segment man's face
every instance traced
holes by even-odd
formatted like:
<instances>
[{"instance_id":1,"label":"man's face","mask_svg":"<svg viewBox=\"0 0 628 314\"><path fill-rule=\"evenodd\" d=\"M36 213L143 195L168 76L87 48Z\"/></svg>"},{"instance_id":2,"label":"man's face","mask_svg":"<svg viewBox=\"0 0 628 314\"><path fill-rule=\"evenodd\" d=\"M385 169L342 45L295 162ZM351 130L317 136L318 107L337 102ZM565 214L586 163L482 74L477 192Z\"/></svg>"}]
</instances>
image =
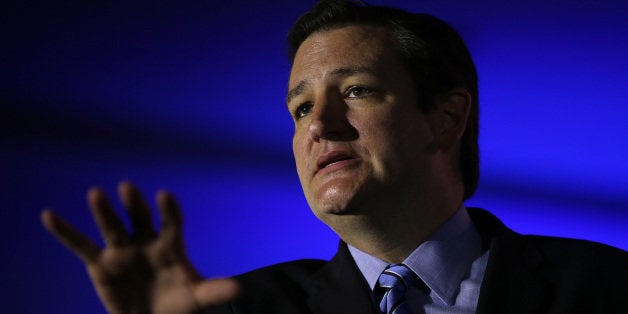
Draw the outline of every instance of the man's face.
<instances>
[{"instance_id":1,"label":"man's face","mask_svg":"<svg viewBox=\"0 0 628 314\"><path fill-rule=\"evenodd\" d=\"M299 176L307 201L314 212L319 218L333 227L332 217L372 213L384 206L389 208L406 205L410 202L421 203L421 198L429 197L430 185L437 174L433 166L435 157L430 116L422 113L417 103L418 99L410 74L403 67L390 41L386 40L387 30L365 26L348 26L341 28L314 33L303 42L296 53L289 81L288 108L295 121L295 133L293 139L293 151Z\"/></svg>"}]
</instances>

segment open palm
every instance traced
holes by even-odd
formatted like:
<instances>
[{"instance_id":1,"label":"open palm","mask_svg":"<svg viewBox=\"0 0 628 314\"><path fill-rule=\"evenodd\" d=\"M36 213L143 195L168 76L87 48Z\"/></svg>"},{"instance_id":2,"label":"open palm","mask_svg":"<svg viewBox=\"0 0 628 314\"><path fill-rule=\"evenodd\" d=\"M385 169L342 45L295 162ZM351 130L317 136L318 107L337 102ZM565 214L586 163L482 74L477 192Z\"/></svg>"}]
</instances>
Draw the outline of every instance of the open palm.
<instances>
[{"instance_id":1,"label":"open palm","mask_svg":"<svg viewBox=\"0 0 628 314\"><path fill-rule=\"evenodd\" d=\"M151 212L140 193L131 183L124 182L119 185L119 195L129 215L133 232L128 232L100 188L92 188L88 193L88 203L106 245L102 249L90 239L49 210L42 211L42 223L59 241L67 247L85 263L88 273L101 300L109 313L192 313L204 307L225 302L235 297L238 292L238 284L232 279L204 280L191 264L185 252L182 234L182 222L181 213L176 201L169 192L161 191L156 195L161 221L161 228L158 234L153 227Z\"/></svg>"}]
</instances>

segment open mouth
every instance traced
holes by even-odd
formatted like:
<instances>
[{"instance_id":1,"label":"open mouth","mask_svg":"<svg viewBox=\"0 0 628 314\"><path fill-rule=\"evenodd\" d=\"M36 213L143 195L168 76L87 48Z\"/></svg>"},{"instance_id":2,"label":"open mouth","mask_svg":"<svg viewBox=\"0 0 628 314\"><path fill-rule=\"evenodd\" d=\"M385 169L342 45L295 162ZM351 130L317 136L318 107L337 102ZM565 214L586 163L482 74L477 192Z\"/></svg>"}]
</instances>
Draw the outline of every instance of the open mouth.
<instances>
[{"instance_id":1,"label":"open mouth","mask_svg":"<svg viewBox=\"0 0 628 314\"><path fill-rule=\"evenodd\" d=\"M353 158L348 157L344 157L342 158L336 159L331 161L325 165L324 164L323 168L333 164L337 162L341 162L340 161L352 159Z\"/></svg>"},{"instance_id":2,"label":"open mouth","mask_svg":"<svg viewBox=\"0 0 628 314\"><path fill-rule=\"evenodd\" d=\"M354 157L342 152L336 152L331 152L324 154L319 157L317 161L317 165L318 169L322 169L339 162L352 159L356 159Z\"/></svg>"}]
</instances>

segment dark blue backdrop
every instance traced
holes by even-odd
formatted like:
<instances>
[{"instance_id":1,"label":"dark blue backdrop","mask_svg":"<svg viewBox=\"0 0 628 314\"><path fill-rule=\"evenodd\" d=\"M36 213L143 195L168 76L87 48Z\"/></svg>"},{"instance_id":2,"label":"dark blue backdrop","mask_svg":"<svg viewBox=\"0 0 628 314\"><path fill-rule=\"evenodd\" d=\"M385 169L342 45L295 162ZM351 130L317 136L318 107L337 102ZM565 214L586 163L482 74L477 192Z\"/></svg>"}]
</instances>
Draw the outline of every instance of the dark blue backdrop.
<instances>
[{"instance_id":1,"label":"dark blue backdrop","mask_svg":"<svg viewBox=\"0 0 628 314\"><path fill-rule=\"evenodd\" d=\"M85 206L84 191L94 183L114 193L117 180L134 180L150 197L157 188L166 187L177 194L184 208L186 220L185 235L192 260L206 276L230 275L268 264L302 257L329 258L335 250L337 237L309 212L296 177L290 147L292 124L283 104L289 67L284 54L284 37L291 23L314 2L289 0L281 1L190 1L186 2L88 1L14 1L1 10L2 32L0 67L0 145L2 282L0 296L4 308L26 313L103 313L79 261L46 234L39 224L39 211L49 206L96 239L98 234ZM480 73L482 177L478 194L468 203L490 209L517 231L584 238L628 249L627 144L628 2L622 0L596 1L546 0L498 2L424 0L412 1L376 1L440 16L458 28L469 43Z\"/></svg>"}]
</instances>

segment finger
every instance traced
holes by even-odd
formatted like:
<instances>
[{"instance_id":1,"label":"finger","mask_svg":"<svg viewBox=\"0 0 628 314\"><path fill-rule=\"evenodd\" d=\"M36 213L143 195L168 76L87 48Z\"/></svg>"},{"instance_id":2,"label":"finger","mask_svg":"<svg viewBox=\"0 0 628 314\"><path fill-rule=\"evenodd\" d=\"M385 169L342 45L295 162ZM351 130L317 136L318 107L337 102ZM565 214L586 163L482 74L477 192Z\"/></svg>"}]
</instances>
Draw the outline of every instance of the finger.
<instances>
[{"instance_id":1,"label":"finger","mask_svg":"<svg viewBox=\"0 0 628 314\"><path fill-rule=\"evenodd\" d=\"M46 208L41 214L41 221L44 226L54 237L82 260L83 262L88 263L94 262L98 257L100 253L100 248L86 236L74 228L51 211Z\"/></svg>"},{"instance_id":2,"label":"finger","mask_svg":"<svg viewBox=\"0 0 628 314\"><path fill-rule=\"evenodd\" d=\"M149 241L155 237L155 233L152 222L151 212L139 190L129 182L124 181L119 184L118 189L119 197L126 208L130 216L134 239L143 242Z\"/></svg>"},{"instance_id":3,"label":"finger","mask_svg":"<svg viewBox=\"0 0 628 314\"><path fill-rule=\"evenodd\" d=\"M112 246L122 246L129 243L129 237L122 222L109 203L104 192L98 188L93 188L88 191L88 202L95 221L98 226L105 243Z\"/></svg>"},{"instance_id":4,"label":"finger","mask_svg":"<svg viewBox=\"0 0 628 314\"><path fill-rule=\"evenodd\" d=\"M174 197L170 192L162 190L157 193L157 202L160 214L161 224L160 238L161 238L170 243L177 245L182 245L183 241L182 236L182 217L179 205Z\"/></svg>"},{"instance_id":5,"label":"finger","mask_svg":"<svg viewBox=\"0 0 628 314\"><path fill-rule=\"evenodd\" d=\"M229 278L225 279L214 279L203 282L197 285L194 290L194 296L197 303L201 308L224 303L234 299L238 296L241 290L240 284L234 279Z\"/></svg>"}]
</instances>

